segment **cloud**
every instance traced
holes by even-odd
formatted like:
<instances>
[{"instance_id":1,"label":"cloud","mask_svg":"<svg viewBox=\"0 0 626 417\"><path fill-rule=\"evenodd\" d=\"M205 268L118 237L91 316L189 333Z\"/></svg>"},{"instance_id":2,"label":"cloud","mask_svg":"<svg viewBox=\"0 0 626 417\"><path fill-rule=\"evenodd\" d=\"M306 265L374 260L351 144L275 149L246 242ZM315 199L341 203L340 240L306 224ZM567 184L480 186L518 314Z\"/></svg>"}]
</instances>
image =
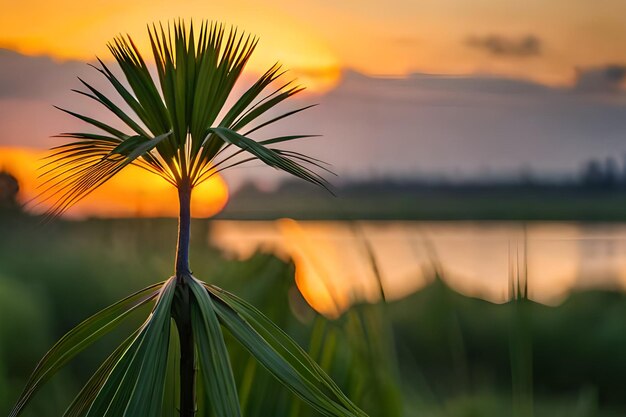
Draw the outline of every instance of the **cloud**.
<instances>
[{"instance_id":1,"label":"cloud","mask_svg":"<svg viewBox=\"0 0 626 417\"><path fill-rule=\"evenodd\" d=\"M612 64L602 67L577 70L577 78L574 90L583 93L600 94L615 93L621 91L626 79L626 65Z\"/></svg>"},{"instance_id":2,"label":"cloud","mask_svg":"<svg viewBox=\"0 0 626 417\"><path fill-rule=\"evenodd\" d=\"M0 67L2 71L0 78L0 98L11 98L28 99L62 93L77 87L76 75L85 73L87 65L73 61L58 62L46 56L27 56L8 49L0 49Z\"/></svg>"},{"instance_id":3,"label":"cloud","mask_svg":"<svg viewBox=\"0 0 626 417\"><path fill-rule=\"evenodd\" d=\"M102 109L88 98L78 96L70 90L82 87L76 76L90 81L95 87L108 94L112 90L95 70L82 62L74 61L59 61L47 56L29 56L7 49L0 49L0 145L39 147L44 148L58 144L60 140L49 138L61 132L84 130L85 125L54 108L53 104L64 108L85 110L88 115L97 115L116 126L117 121L108 114L102 114Z\"/></svg>"},{"instance_id":4,"label":"cloud","mask_svg":"<svg viewBox=\"0 0 626 417\"><path fill-rule=\"evenodd\" d=\"M574 93L572 88L553 87L487 75L452 76L420 74L397 78L373 77L354 72L346 72L340 86L319 99L319 106L277 126L275 131L268 127L268 135L303 131L322 134L324 138L298 143L298 150L331 162L341 177L377 174L406 175L418 173L434 173L461 177L479 174L484 171L514 173L528 166L540 175L575 173L587 158L626 154L623 138L626 128L626 93L612 96L610 100L601 95Z\"/></svg>"},{"instance_id":5,"label":"cloud","mask_svg":"<svg viewBox=\"0 0 626 417\"><path fill-rule=\"evenodd\" d=\"M542 42L536 35L528 35L520 37L511 37L495 34L482 36L471 36L465 41L468 46L488 52L491 56L506 57L531 57L540 55L542 51Z\"/></svg>"}]
</instances>

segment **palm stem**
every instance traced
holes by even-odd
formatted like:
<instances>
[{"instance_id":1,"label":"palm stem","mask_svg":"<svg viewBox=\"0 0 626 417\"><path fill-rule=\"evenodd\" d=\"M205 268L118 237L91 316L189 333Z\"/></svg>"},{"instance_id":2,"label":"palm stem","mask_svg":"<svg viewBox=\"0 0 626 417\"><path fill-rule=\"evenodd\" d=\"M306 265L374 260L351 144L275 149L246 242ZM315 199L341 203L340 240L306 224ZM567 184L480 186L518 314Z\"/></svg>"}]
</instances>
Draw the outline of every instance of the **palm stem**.
<instances>
[{"instance_id":1,"label":"palm stem","mask_svg":"<svg viewBox=\"0 0 626 417\"><path fill-rule=\"evenodd\" d=\"M189 258L190 229L191 217L190 209L191 197L191 185L188 179L182 181L178 188L179 200L180 207L178 235L178 243L175 270L177 278L180 284L184 279L185 276L190 275Z\"/></svg>"},{"instance_id":2,"label":"palm stem","mask_svg":"<svg viewBox=\"0 0 626 417\"><path fill-rule=\"evenodd\" d=\"M193 336L190 317L190 292L186 280L183 284L179 284L178 289L182 296L177 300L181 302L179 308L174 315L179 335L180 347L180 417L195 417L195 353Z\"/></svg>"},{"instance_id":3,"label":"palm stem","mask_svg":"<svg viewBox=\"0 0 626 417\"><path fill-rule=\"evenodd\" d=\"M190 299L191 295L188 285L188 280L191 274L189 263L190 226L191 218L190 208L191 196L191 186L188 181L184 181L178 188L179 196L180 210L176 264L177 290L178 295L173 312L173 316L178 330L180 343L180 417L194 417L195 413L195 354L190 310L191 304Z\"/></svg>"}]
</instances>

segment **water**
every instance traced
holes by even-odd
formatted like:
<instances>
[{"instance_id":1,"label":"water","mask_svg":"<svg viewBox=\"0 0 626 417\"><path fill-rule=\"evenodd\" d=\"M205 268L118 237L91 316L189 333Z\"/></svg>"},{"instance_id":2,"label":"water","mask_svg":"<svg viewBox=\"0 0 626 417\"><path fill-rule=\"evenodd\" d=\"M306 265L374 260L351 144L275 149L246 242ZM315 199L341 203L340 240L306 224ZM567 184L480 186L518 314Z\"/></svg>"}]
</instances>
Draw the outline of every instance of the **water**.
<instances>
[{"instance_id":1,"label":"water","mask_svg":"<svg viewBox=\"0 0 626 417\"><path fill-rule=\"evenodd\" d=\"M214 221L209 238L212 243L239 258L246 258L259 248L272 251L281 257L294 259L298 286L308 302L322 312L333 316L356 300L376 301L381 295L381 285L387 299L398 299L422 288L432 279L435 270L440 271L444 280L454 289L463 294L499 303L511 298L511 281L527 279L528 297L540 303L555 305L562 302L572 290L596 288L623 290L626 286L626 224L595 224L560 222L483 222L331 221L297 221L284 219L276 221Z\"/></svg>"}]
</instances>

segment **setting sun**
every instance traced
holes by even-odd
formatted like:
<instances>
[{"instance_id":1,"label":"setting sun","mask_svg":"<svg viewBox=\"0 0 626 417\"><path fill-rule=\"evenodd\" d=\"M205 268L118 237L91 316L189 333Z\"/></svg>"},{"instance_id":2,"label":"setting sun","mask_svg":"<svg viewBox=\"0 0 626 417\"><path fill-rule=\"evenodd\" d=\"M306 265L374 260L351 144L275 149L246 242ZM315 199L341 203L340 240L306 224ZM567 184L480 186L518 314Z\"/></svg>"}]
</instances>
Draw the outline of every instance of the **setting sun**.
<instances>
[{"instance_id":1,"label":"setting sun","mask_svg":"<svg viewBox=\"0 0 626 417\"><path fill-rule=\"evenodd\" d=\"M169 184L157 176L138 167L130 166L68 211L66 216L80 218L91 216L104 217L174 217L178 215L178 200L176 190ZM49 208L48 201L38 202L35 198L38 194L38 185L42 183L37 177L40 167L47 152L43 151L14 148L0 148L0 170L5 170L17 178L20 185L20 199L31 211L42 212ZM215 175L194 189L191 211L194 217L209 217L218 213L225 205L228 199L228 188L221 176Z\"/></svg>"}]
</instances>

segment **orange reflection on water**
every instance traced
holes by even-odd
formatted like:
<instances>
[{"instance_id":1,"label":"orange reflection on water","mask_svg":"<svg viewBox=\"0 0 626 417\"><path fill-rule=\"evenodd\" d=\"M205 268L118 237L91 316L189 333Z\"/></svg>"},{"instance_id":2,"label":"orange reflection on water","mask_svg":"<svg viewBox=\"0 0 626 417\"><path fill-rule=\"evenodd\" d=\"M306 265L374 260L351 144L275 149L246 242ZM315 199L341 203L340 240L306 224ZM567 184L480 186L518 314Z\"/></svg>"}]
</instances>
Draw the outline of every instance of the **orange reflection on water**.
<instances>
[{"instance_id":1,"label":"orange reflection on water","mask_svg":"<svg viewBox=\"0 0 626 417\"><path fill-rule=\"evenodd\" d=\"M296 267L296 283L307 302L318 311L334 318L353 303L363 301L374 302L381 298L380 286L388 300L401 298L422 288L433 279L435 266L442 272L441 278L448 286L462 294L498 303L506 302L511 299L511 271L521 279L528 278L528 295L531 300L548 305L560 304L572 291L589 288L626 290L626 224L590 225L562 222L524 224L512 222L423 222L389 221L380 222L306 221L280 220L275 222L217 221L212 223L211 240L220 247L234 252L244 258L251 255L258 246L264 246L294 260Z\"/></svg>"},{"instance_id":2,"label":"orange reflection on water","mask_svg":"<svg viewBox=\"0 0 626 417\"><path fill-rule=\"evenodd\" d=\"M390 224L372 234L366 222L352 223L344 222L310 221L302 222L289 219L283 219L275 222L239 221L212 221L210 239L221 248L234 253L244 259L250 256L260 247L278 254L284 259L292 258L296 266L296 283L305 300L318 311L330 317L336 317L353 303L363 301L374 302L380 299L382 285L387 299L397 299L417 290L427 284L431 274L431 264L422 265L420 261L420 250L410 245L401 225ZM378 270L378 275L373 269L365 241L369 242Z\"/></svg>"},{"instance_id":3,"label":"orange reflection on water","mask_svg":"<svg viewBox=\"0 0 626 417\"><path fill-rule=\"evenodd\" d=\"M346 268L351 262L355 255L353 245L347 245L345 250L338 251L336 245L336 239L342 239L340 235L342 231L335 227L334 234L329 234L322 224L307 233L299 223L293 220L285 219L279 221L278 225L284 241L296 265L296 283L305 300L315 309L333 317L338 316L350 303L350 298L359 290L360 278L364 278L370 271L357 264L354 268Z\"/></svg>"},{"instance_id":4,"label":"orange reflection on water","mask_svg":"<svg viewBox=\"0 0 626 417\"><path fill-rule=\"evenodd\" d=\"M138 167L129 166L67 212L67 216L80 218L89 216L104 217L174 217L178 215L178 198L175 189L161 178ZM38 169L42 164L42 158L47 155L47 151L19 148L6 148L0 148L0 170L4 169L16 176L20 184L20 198L22 202L31 201L38 193L37 187L41 181L37 179ZM216 214L224 207L228 199L228 189L223 179L218 174L194 189L192 201L192 216L197 217L208 217ZM39 204L32 202L26 205L28 209L39 212L48 208L46 202Z\"/></svg>"}]
</instances>

